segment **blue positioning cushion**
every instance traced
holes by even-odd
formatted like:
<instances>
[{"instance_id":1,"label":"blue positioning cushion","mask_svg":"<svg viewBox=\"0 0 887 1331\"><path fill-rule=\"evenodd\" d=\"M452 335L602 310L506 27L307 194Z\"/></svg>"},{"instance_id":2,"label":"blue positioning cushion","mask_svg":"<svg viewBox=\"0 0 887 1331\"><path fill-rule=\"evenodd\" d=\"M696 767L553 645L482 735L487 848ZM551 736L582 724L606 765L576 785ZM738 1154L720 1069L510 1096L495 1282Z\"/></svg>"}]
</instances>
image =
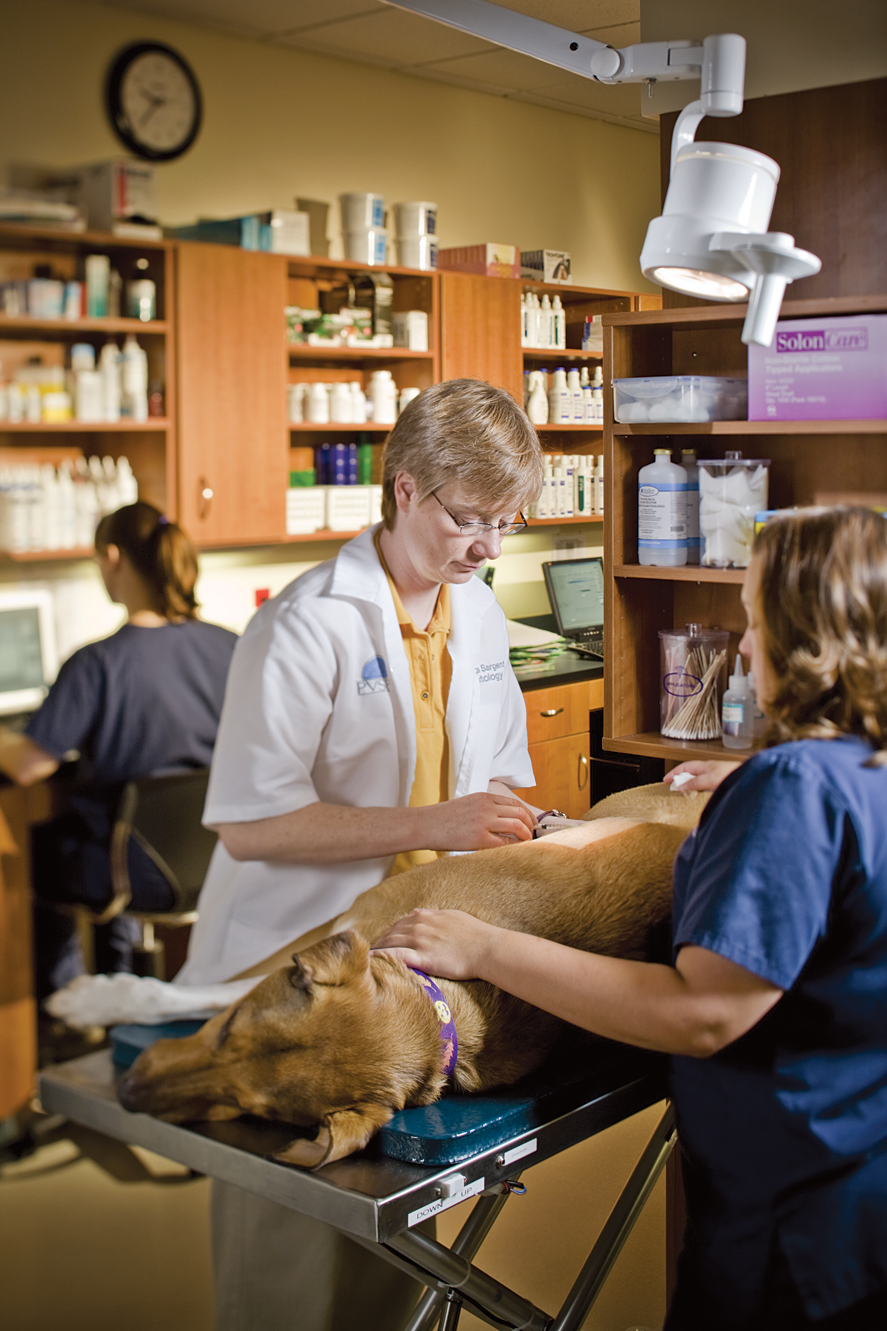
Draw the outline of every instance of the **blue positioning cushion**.
<instances>
[{"instance_id":1,"label":"blue positioning cushion","mask_svg":"<svg viewBox=\"0 0 887 1331\"><path fill-rule=\"evenodd\" d=\"M129 1068L144 1049L160 1039L191 1036L205 1024L205 1020L180 1020L153 1025L131 1024L113 1026L110 1033L112 1060L116 1067Z\"/></svg>"}]
</instances>

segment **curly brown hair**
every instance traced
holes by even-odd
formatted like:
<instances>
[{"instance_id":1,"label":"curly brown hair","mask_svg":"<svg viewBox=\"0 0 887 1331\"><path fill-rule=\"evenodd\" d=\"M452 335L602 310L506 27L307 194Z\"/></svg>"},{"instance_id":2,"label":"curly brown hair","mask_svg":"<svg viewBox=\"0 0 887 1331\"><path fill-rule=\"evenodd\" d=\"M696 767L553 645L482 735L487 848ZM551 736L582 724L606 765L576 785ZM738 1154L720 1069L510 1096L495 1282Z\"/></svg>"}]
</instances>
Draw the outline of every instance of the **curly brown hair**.
<instances>
[{"instance_id":1,"label":"curly brown hair","mask_svg":"<svg viewBox=\"0 0 887 1331\"><path fill-rule=\"evenodd\" d=\"M772 519L757 535L753 552L760 566L759 600L764 648L777 681L767 702L770 723L767 744L805 738L836 738L850 733L868 739L876 752L873 762L887 763L887 522L883 516L861 507L803 510Z\"/></svg>"},{"instance_id":2,"label":"curly brown hair","mask_svg":"<svg viewBox=\"0 0 887 1331\"><path fill-rule=\"evenodd\" d=\"M387 438L383 455L382 518L387 529L392 530L397 513L394 488L397 474L405 470L414 478L420 502L448 482L460 482L469 498L480 507L518 508L537 498L541 489L543 460L537 432L522 409L507 392L479 379L453 379L428 387L408 404Z\"/></svg>"}]
</instances>

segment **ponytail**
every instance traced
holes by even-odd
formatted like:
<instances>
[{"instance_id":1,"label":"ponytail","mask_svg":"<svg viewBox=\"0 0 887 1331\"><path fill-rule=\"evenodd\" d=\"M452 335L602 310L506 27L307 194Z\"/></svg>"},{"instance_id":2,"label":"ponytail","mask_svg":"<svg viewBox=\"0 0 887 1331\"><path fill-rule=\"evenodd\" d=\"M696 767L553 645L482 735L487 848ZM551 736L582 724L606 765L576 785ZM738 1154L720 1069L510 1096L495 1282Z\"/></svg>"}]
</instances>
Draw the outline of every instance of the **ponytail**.
<instances>
[{"instance_id":1,"label":"ponytail","mask_svg":"<svg viewBox=\"0 0 887 1331\"><path fill-rule=\"evenodd\" d=\"M112 544L126 554L133 567L146 582L157 599L158 611L171 621L195 618L198 606L194 593L198 572L196 551L185 532L153 506L142 500L102 517L96 532L95 547L102 554Z\"/></svg>"}]
</instances>

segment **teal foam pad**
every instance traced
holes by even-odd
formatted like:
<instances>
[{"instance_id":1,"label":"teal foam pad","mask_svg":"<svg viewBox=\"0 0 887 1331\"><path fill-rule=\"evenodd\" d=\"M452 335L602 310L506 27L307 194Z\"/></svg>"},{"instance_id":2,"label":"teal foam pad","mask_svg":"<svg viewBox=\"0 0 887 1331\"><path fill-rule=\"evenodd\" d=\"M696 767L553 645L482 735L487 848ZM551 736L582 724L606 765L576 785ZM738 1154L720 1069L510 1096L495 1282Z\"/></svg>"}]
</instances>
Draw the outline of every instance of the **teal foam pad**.
<instances>
[{"instance_id":1,"label":"teal foam pad","mask_svg":"<svg viewBox=\"0 0 887 1331\"><path fill-rule=\"evenodd\" d=\"M492 1093L462 1095L452 1092L430 1106L401 1110L383 1127L371 1145L382 1154L405 1162L433 1166L459 1164L543 1125L635 1080L665 1070L659 1056L602 1041L584 1043L557 1052L538 1070L514 1085ZM666 1092L663 1074L662 1095Z\"/></svg>"},{"instance_id":2,"label":"teal foam pad","mask_svg":"<svg viewBox=\"0 0 887 1331\"><path fill-rule=\"evenodd\" d=\"M541 1068L514 1085L492 1093L466 1094L451 1093L429 1106L400 1110L378 1133L368 1148L370 1153L424 1166L456 1165L518 1137L638 1079L659 1073L662 1080L661 1095L666 1095L663 1057L602 1040L580 1038L557 1049ZM119 1025L110 1031L113 1063L120 1068L129 1068L141 1052L158 1039L190 1036L205 1023L185 1020L156 1025Z\"/></svg>"},{"instance_id":3,"label":"teal foam pad","mask_svg":"<svg viewBox=\"0 0 887 1331\"><path fill-rule=\"evenodd\" d=\"M152 1025L129 1024L112 1027L110 1033L112 1060L115 1066L122 1068L129 1068L141 1052L159 1039L186 1037L196 1032L206 1023L202 1020L182 1020Z\"/></svg>"}]
</instances>

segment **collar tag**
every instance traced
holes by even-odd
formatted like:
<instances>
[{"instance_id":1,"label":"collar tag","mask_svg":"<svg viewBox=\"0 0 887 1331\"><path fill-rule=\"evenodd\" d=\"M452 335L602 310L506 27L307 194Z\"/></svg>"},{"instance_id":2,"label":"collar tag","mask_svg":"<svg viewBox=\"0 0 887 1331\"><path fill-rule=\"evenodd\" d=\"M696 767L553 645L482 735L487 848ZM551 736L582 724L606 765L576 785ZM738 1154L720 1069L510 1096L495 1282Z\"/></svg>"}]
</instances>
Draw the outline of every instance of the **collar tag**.
<instances>
[{"instance_id":1,"label":"collar tag","mask_svg":"<svg viewBox=\"0 0 887 1331\"><path fill-rule=\"evenodd\" d=\"M450 1009L443 993L431 977L413 967L409 967L417 977L432 1002L441 1027L440 1038L444 1063L443 1071L447 1077L452 1075L456 1066L458 1055L458 1037Z\"/></svg>"}]
</instances>

